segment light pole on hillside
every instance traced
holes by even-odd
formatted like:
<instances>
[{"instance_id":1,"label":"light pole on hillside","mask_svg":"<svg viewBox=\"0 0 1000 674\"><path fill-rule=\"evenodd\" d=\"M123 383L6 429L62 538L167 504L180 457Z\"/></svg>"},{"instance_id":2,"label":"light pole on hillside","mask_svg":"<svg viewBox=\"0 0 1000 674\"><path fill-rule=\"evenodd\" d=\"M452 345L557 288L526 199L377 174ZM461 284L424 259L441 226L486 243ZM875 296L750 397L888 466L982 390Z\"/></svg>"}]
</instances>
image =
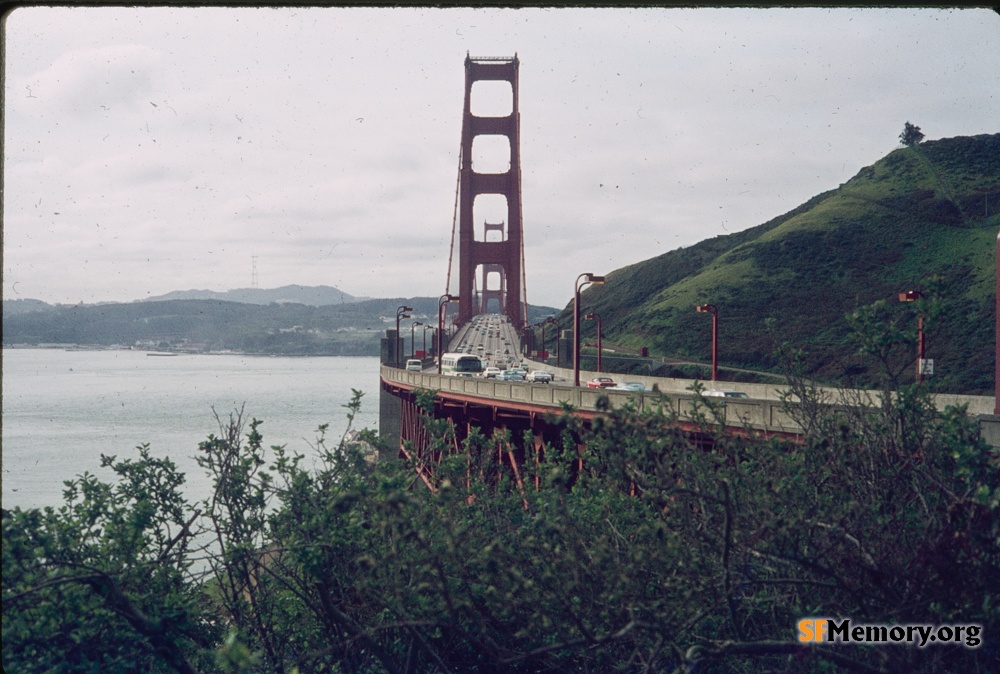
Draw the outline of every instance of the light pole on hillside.
<instances>
[{"instance_id":1,"label":"light pole on hillside","mask_svg":"<svg viewBox=\"0 0 1000 674\"><path fill-rule=\"evenodd\" d=\"M695 310L702 313L710 313L712 317L712 338L711 345L712 367L711 382L717 381L718 332L718 310L716 306L711 304L697 305Z\"/></svg>"},{"instance_id":2,"label":"light pole on hillside","mask_svg":"<svg viewBox=\"0 0 1000 674\"><path fill-rule=\"evenodd\" d=\"M926 365L924 332L922 307L918 306L918 341L917 348L918 352L916 378L917 383L922 382ZM907 303L925 299L924 292L914 290L910 290L898 295L899 301Z\"/></svg>"},{"instance_id":3,"label":"light pole on hillside","mask_svg":"<svg viewBox=\"0 0 1000 674\"><path fill-rule=\"evenodd\" d=\"M573 353L574 375L574 386L580 386L579 376L580 362L579 364L580 348L580 293L584 286L591 285L600 285L605 283L605 276L599 276L592 273L584 273L579 275L575 283L574 294L574 308L573 312L574 326L574 346Z\"/></svg>"},{"instance_id":4,"label":"light pole on hillside","mask_svg":"<svg viewBox=\"0 0 1000 674\"><path fill-rule=\"evenodd\" d=\"M561 338L560 331L558 321L551 317L545 321L548 323L551 323L555 325L556 337L556 368L561 367L561 361L560 346Z\"/></svg>"}]
</instances>

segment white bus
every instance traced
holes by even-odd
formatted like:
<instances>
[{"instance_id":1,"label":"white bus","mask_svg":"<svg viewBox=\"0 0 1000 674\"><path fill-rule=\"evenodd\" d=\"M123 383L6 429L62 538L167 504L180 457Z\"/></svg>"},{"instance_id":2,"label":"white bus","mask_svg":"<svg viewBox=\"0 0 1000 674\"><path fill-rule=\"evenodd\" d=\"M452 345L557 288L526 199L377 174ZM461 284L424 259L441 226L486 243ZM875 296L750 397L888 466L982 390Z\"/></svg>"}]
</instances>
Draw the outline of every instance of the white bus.
<instances>
[{"instance_id":1,"label":"white bus","mask_svg":"<svg viewBox=\"0 0 1000 674\"><path fill-rule=\"evenodd\" d=\"M483 369L483 364L480 358L475 355L459 353L446 353L442 355L441 364L442 374L461 377L472 377L480 375Z\"/></svg>"}]
</instances>

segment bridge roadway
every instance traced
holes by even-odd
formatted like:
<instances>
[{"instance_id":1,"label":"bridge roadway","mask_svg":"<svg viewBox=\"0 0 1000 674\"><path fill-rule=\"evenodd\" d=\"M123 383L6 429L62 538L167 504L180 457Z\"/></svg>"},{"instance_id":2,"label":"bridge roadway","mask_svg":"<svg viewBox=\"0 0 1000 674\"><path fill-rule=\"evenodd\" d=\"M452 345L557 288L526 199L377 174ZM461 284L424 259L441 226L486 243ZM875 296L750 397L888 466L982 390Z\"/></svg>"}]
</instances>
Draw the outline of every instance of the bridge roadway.
<instances>
[{"instance_id":1,"label":"bridge roadway","mask_svg":"<svg viewBox=\"0 0 1000 674\"><path fill-rule=\"evenodd\" d=\"M674 412L682 419L690 419L697 397L690 389L694 380L628 376L629 381L640 381L650 388L656 383L659 392L625 391L577 387L559 381L572 371L549 368L562 375L553 383L510 382L478 377L469 378L439 375L434 372L414 372L383 365L380 374L384 386L410 391L419 389L436 390L442 398L463 404L489 408L498 413L519 411L530 414L557 413L566 403L585 416L598 415L597 399L606 395L610 408L619 408L630 402L639 410L654 409L661 406ZM767 434L796 435L803 429L788 412L780 399L781 389L772 385L754 384L738 384L739 388L751 396L746 399L726 399L722 412L724 423L728 426L752 429ZM969 404L969 415L989 418L994 398L986 396L937 395L935 401L941 409L948 405ZM830 400L845 403L847 396L860 393L829 389ZM596 375L590 372L581 372L581 378Z\"/></svg>"},{"instance_id":2,"label":"bridge roadway","mask_svg":"<svg viewBox=\"0 0 1000 674\"><path fill-rule=\"evenodd\" d=\"M380 374L383 395L411 398L417 389L435 390L443 406L461 410L462 416L491 420L520 418L530 427L546 415L560 412L563 405L571 405L581 417L592 417L601 413L597 405L599 396L606 396L610 408L618 408L630 402L639 410L661 407L677 414L682 423L690 420L698 397L690 390L694 380L632 375L625 376L626 380L639 382L654 392L593 389L572 386L573 371L521 359L516 331L509 323L495 315L476 316L450 340L448 350L474 353L503 368L497 360L521 361L533 369L548 369L557 375L553 383L499 381L492 378L438 375L435 367L421 372L401 370L382 364ZM783 387L768 384L726 383L725 387L744 391L749 398L727 398L720 412L725 425L741 431L747 429L762 435L796 436L803 430L781 400ZM1000 417L993 416L994 400L993 396L968 396L938 394L933 397L939 409L953 405L968 405L968 413L978 419L985 439L992 445L1000 448ZM833 404L849 404L867 395L873 401L874 392L821 389L821 393ZM382 414L383 435L396 435L401 429ZM581 371L581 382L597 376L597 372ZM623 375L611 375L617 380ZM711 382L702 382L708 388Z\"/></svg>"}]
</instances>

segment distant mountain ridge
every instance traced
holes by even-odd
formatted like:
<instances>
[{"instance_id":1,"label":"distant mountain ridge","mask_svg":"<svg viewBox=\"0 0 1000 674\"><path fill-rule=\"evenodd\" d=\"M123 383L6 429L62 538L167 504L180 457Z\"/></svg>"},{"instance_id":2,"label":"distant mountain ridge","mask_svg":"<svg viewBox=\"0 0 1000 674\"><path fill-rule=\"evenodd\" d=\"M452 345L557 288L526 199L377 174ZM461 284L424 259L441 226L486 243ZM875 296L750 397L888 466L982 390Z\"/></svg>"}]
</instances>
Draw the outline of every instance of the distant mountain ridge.
<instances>
[{"instance_id":1,"label":"distant mountain ridge","mask_svg":"<svg viewBox=\"0 0 1000 674\"><path fill-rule=\"evenodd\" d=\"M116 303L50 305L36 300L3 300L3 346L73 345L180 350L187 352L234 352L282 355L377 356L386 330L396 327L396 310L402 305L412 309L400 327L403 338L409 333L409 349L425 343L425 332L415 330L414 320L425 326L436 326L439 302L438 297L360 299L314 306L288 298L309 299L309 295L274 292L280 301L257 303L215 299L170 299ZM531 305L529 309L529 321L537 321L555 312L554 308Z\"/></svg>"},{"instance_id":2,"label":"distant mountain ridge","mask_svg":"<svg viewBox=\"0 0 1000 674\"><path fill-rule=\"evenodd\" d=\"M249 288L234 289L222 292L196 289L170 292L162 295L145 298L141 301L202 300L217 300L259 305L293 303L319 307L363 301L370 298L356 297L330 286L306 286L294 284L271 289Z\"/></svg>"}]
</instances>

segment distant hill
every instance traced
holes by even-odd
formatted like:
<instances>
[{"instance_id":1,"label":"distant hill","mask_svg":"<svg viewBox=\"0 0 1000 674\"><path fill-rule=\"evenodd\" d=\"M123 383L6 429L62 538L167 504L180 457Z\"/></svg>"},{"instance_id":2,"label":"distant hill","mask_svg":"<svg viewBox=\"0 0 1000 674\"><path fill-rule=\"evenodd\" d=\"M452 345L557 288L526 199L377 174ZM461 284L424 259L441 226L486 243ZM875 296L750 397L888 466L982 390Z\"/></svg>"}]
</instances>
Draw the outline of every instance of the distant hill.
<instances>
[{"instance_id":1,"label":"distant hill","mask_svg":"<svg viewBox=\"0 0 1000 674\"><path fill-rule=\"evenodd\" d=\"M51 310L55 307L42 301L34 299L3 299L3 315L5 318L9 315L14 315L31 312Z\"/></svg>"},{"instance_id":2,"label":"distant hill","mask_svg":"<svg viewBox=\"0 0 1000 674\"><path fill-rule=\"evenodd\" d=\"M380 341L387 329L395 328L396 309L400 306L412 307L411 318L424 324L437 326L438 298L407 298L368 299L318 306L287 302L258 304L212 299L183 299L101 304L51 305L35 300L4 300L3 345L67 344L103 346L121 345L153 349L180 349L188 351L231 351L285 355L379 355ZM530 307L529 319L535 321L556 311L550 307ZM403 335L410 331L411 319L405 319L400 326ZM422 340L422 332L413 332L411 337Z\"/></svg>"},{"instance_id":3,"label":"distant hill","mask_svg":"<svg viewBox=\"0 0 1000 674\"><path fill-rule=\"evenodd\" d=\"M222 292L206 290L193 290L175 291L161 295L146 298L142 301L195 300L219 300L251 304L296 303L311 306L326 306L361 301L369 298L356 298L334 287L321 286L288 285L272 289L250 288L235 289Z\"/></svg>"},{"instance_id":4,"label":"distant hill","mask_svg":"<svg viewBox=\"0 0 1000 674\"><path fill-rule=\"evenodd\" d=\"M916 318L912 307L898 303L897 294L910 289L930 291L935 276L940 278L937 294L946 309L937 323L927 326L927 356L936 360L932 385L939 391L986 394L993 392L996 246L1000 215L1000 134L944 139L895 150L836 189L820 194L793 210L766 223L732 235L718 236L609 273L604 286L594 286L584 292L584 311L601 313L605 341L626 347L647 346L653 354L705 363L710 360L710 318L693 310L697 304L713 303L719 308L719 365L773 371L779 368L773 349L782 340L804 348L808 373L827 384L867 385L873 374L857 356L845 315L878 300L886 301L885 314L915 338ZM564 327L570 326L570 306L558 317ZM592 339L594 324L585 321L583 337Z\"/></svg>"}]
</instances>

